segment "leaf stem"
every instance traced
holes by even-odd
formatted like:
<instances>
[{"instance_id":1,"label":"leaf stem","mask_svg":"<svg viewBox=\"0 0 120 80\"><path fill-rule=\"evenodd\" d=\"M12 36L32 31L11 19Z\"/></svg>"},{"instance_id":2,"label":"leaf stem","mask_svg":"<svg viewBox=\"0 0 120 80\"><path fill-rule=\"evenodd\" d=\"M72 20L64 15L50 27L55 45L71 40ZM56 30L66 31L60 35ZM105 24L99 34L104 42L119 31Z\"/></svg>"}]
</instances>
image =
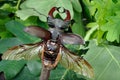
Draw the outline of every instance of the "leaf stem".
<instances>
[{"instance_id":1,"label":"leaf stem","mask_svg":"<svg viewBox=\"0 0 120 80\"><path fill-rule=\"evenodd\" d=\"M69 70L68 68L64 73L60 80L63 80Z\"/></svg>"},{"instance_id":2,"label":"leaf stem","mask_svg":"<svg viewBox=\"0 0 120 80\"><path fill-rule=\"evenodd\" d=\"M19 7L21 0L18 0L16 7L17 11L19 8Z\"/></svg>"}]
</instances>

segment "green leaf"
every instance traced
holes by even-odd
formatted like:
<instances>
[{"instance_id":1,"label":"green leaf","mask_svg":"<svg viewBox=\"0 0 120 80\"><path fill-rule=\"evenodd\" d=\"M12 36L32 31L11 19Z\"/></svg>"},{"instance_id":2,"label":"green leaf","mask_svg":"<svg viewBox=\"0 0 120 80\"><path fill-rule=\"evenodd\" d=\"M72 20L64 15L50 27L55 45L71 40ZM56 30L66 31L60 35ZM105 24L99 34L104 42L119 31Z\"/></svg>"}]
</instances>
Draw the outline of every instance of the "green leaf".
<instances>
[{"instance_id":1,"label":"green leaf","mask_svg":"<svg viewBox=\"0 0 120 80\"><path fill-rule=\"evenodd\" d=\"M23 70L16 76L15 77L13 80L39 80L39 76L35 76L32 74L30 72L27 66L25 66Z\"/></svg>"},{"instance_id":2,"label":"green leaf","mask_svg":"<svg viewBox=\"0 0 120 80\"><path fill-rule=\"evenodd\" d=\"M70 0L57 0L57 1L58 2L54 3L54 6L61 7L62 7L69 10L71 15L71 18L73 18L73 11L72 4ZM64 17L65 19L66 15L61 15L63 19ZM53 0L55 1L56 1L56 0ZM67 4L67 5L66 6L66 4ZM49 10L50 10L50 9L49 8Z\"/></svg>"},{"instance_id":3,"label":"green leaf","mask_svg":"<svg viewBox=\"0 0 120 80\"><path fill-rule=\"evenodd\" d=\"M86 5L89 10L91 17L94 17L97 22L99 22L99 24L103 22L105 17L109 16L114 15L114 11L116 6L117 5L113 3L112 0L109 1L105 0L104 1L100 0L93 0L95 1L91 0L93 1L85 0L83 1L85 5Z\"/></svg>"},{"instance_id":4,"label":"green leaf","mask_svg":"<svg viewBox=\"0 0 120 80\"><path fill-rule=\"evenodd\" d=\"M80 4L79 0L71 0L71 2L73 6L73 7L77 12L81 13L82 12L82 8Z\"/></svg>"},{"instance_id":5,"label":"green leaf","mask_svg":"<svg viewBox=\"0 0 120 80\"><path fill-rule=\"evenodd\" d=\"M1 39L0 42L0 53L3 53L4 52L9 48L16 45L22 44L22 42L17 38L7 38L5 39Z\"/></svg>"},{"instance_id":6,"label":"green leaf","mask_svg":"<svg viewBox=\"0 0 120 80\"><path fill-rule=\"evenodd\" d=\"M27 66L29 70L32 75L36 76L40 75L40 70L42 67L42 65L40 61L34 61L36 60L32 61L28 61Z\"/></svg>"},{"instance_id":7,"label":"green leaf","mask_svg":"<svg viewBox=\"0 0 120 80\"><path fill-rule=\"evenodd\" d=\"M24 21L19 19L15 20L19 22L21 22L19 23L26 25L24 26L36 25L37 25L37 17L33 16L30 17Z\"/></svg>"},{"instance_id":8,"label":"green leaf","mask_svg":"<svg viewBox=\"0 0 120 80\"><path fill-rule=\"evenodd\" d=\"M48 13L51 8L55 6L60 7L64 7L64 8L69 10L71 14L71 17L73 17L73 11L72 4L70 0L40 0L42 1L38 0L34 1L35 0L28 0L24 2L21 6L22 10L20 10L16 12L17 16L24 20L28 18L30 16L39 16L40 20L45 21L46 21L46 17L44 17L44 16L39 14L35 11L32 9L30 8L33 8L37 10L39 12L47 16L48 16ZM63 15L59 14L63 17L61 18L65 18L66 16L64 13Z\"/></svg>"},{"instance_id":9,"label":"green leaf","mask_svg":"<svg viewBox=\"0 0 120 80\"><path fill-rule=\"evenodd\" d=\"M0 8L5 10L11 12L17 11L16 10L16 8L12 6L11 5L11 4L6 3Z\"/></svg>"},{"instance_id":10,"label":"green leaf","mask_svg":"<svg viewBox=\"0 0 120 80\"><path fill-rule=\"evenodd\" d=\"M106 40L106 39L111 42L115 42L119 43L120 42L119 38L120 39L119 35L120 37L119 29L120 31L120 28L117 26L119 25L120 17L119 17L120 15L118 14L120 10L119 8L120 6L120 1L113 0L107 1L109 0L95 0L89 1L90 0L85 0L83 1L85 5L86 5L89 10L90 14L92 18L91 22L92 21L93 23L93 21L97 23L98 24L98 28L93 32L97 32L93 34L96 36L92 38L97 38L98 42L101 42L102 40ZM92 35L89 35L89 37L92 37ZM91 28L90 31L88 32L91 32ZM88 14L87 12L86 14Z\"/></svg>"},{"instance_id":11,"label":"green leaf","mask_svg":"<svg viewBox=\"0 0 120 80\"><path fill-rule=\"evenodd\" d=\"M79 74L77 77L76 73L70 70L64 68L60 65L58 65L55 70L52 70L50 76L50 78L48 79L53 80L87 80L82 78L83 76L81 78ZM59 76L58 77L58 75L59 75Z\"/></svg>"},{"instance_id":12,"label":"green leaf","mask_svg":"<svg viewBox=\"0 0 120 80\"><path fill-rule=\"evenodd\" d=\"M40 40L40 39L32 36L25 32L24 31L24 27L25 29L24 25L23 25L18 22L14 21L9 21L11 22L6 23L6 26L7 30L8 30L21 40L23 43L27 43L36 42Z\"/></svg>"},{"instance_id":13,"label":"green leaf","mask_svg":"<svg viewBox=\"0 0 120 80\"><path fill-rule=\"evenodd\" d=\"M93 36L91 35L95 33L94 32L98 29L99 25L97 23L93 22L94 23L90 23L86 26L89 28L91 28L87 33L84 39L86 41L87 41Z\"/></svg>"},{"instance_id":14,"label":"green leaf","mask_svg":"<svg viewBox=\"0 0 120 80\"><path fill-rule=\"evenodd\" d=\"M109 2L106 0L107 1L103 1L97 0L99 1L95 1L96 5L96 9L98 9L95 15L96 21L100 23L98 24L103 24L105 20L105 18L111 16L115 14L116 3L115 5L112 1L112 0L109 1ZM107 4L106 5L106 3L107 3Z\"/></svg>"},{"instance_id":15,"label":"green leaf","mask_svg":"<svg viewBox=\"0 0 120 80\"><path fill-rule=\"evenodd\" d=\"M91 20L93 15L95 14L96 10L96 6L94 5L96 5L95 1L91 0L93 1L86 0L82 0L81 4L82 2L83 6L83 8L82 6L84 13L85 17L87 17L87 19Z\"/></svg>"},{"instance_id":16,"label":"green leaf","mask_svg":"<svg viewBox=\"0 0 120 80\"><path fill-rule=\"evenodd\" d=\"M25 64L25 61L21 60L22 61L12 61L6 60L2 60L0 63L0 71L3 71L5 74L7 80L10 80L18 74L21 70Z\"/></svg>"},{"instance_id":17,"label":"green leaf","mask_svg":"<svg viewBox=\"0 0 120 80\"><path fill-rule=\"evenodd\" d=\"M0 39L8 38L13 36L10 32L6 31L4 31L0 33Z\"/></svg>"},{"instance_id":18,"label":"green leaf","mask_svg":"<svg viewBox=\"0 0 120 80\"><path fill-rule=\"evenodd\" d=\"M85 30L82 22L81 15L80 13L76 12L75 11L74 18L75 22L71 28L72 28L72 32L79 35L84 36L85 36Z\"/></svg>"},{"instance_id":19,"label":"green leaf","mask_svg":"<svg viewBox=\"0 0 120 80\"><path fill-rule=\"evenodd\" d=\"M39 64L42 64L38 61L31 61L27 63L27 67L26 65L23 70L22 69L21 73L20 73L13 79L16 80L34 80L32 79L37 80L38 80L40 76L40 72L39 72L41 69L42 65ZM77 76L75 72L69 70L64 68L60 65L58 65L53 71L52 69L50 75L49 80L87 80L82 76L78 75Z\"/></svg>"},{"instance_id":20,"label":"green leaf","mask_svg":"<svg viewBox=\"0 0 120 80\"><path fill-rule=\"evenodd\" d=\"M107 35L106 36L107 40L112 42L116 40L119 44L120 40L120 26L119 28L120 22L120 17L118 16L114 16L107 18L107 20L108 22L106 24L102 25L101 30L102 28L102 30L107 32Z\"/></svg>"},{"instance_id":21,"label":"green leaf","mask_svg":"<svg viewBox=\"0 0 120 80\"><path fill-rule=\"evenodd\" d=\"M106 45L104 44L100 45L96 45L96 42L94 41L90 41L89 50L85 56L85 57L87 60L92 66L94 70L95 74L95 79L93 80L119 80L120 78L119 73L120 75L120 56L119 58L120 54L120 48L116 46Z\"/></svg>"}]
</instances>

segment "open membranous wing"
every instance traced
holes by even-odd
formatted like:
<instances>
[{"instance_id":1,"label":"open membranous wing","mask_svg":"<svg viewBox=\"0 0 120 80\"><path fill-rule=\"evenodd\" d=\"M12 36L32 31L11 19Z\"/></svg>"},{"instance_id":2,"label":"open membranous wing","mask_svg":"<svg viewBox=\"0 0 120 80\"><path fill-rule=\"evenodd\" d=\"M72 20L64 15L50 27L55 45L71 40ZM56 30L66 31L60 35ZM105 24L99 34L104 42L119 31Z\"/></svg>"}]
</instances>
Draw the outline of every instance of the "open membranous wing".
<instances>
[{"instance_id":1,"label":"open membranous wing","mask_svg":"<svg viewBox=\"0 0 120 80\"><path fill-rule=\"evenodd\" d=\"M43 49L43 44L41 43L37 43L35 44L30 44L15 46L13 47L8 50L3 54L2 59L7 60L22 60L20 59L28 60L35 59L35 60L39 58L38 54L40 54Z\"/></svg>"},{"instance_id":2,"label":"open membranous wing","mask_svg":"<svg viewBox=\"0 0 120 80\"><path fill-rule=\"evenodd\" d=\"M61 55L60 64L64 67L68 69L72 70L77 73L81 75L85 76L89 78L93 78L94 76L93 68L91 66L86 60L81 57L74 54L64 47L62 47L61 51Z\"/></svg>"}]
</instances>

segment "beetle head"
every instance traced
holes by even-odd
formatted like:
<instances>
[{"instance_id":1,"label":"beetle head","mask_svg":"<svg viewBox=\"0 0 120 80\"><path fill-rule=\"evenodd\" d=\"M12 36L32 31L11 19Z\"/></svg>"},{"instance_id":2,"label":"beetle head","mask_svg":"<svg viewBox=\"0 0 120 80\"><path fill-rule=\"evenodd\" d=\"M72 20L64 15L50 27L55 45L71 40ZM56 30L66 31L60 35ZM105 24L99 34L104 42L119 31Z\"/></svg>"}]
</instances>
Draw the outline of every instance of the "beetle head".
<instances>
[{"instance_id":1,"label":"beetle head","mask_svg":"<svg viewBox=\"0 0 120 80\"><path fill-rule=\"evenodd\" d=\"M69 24L71 23L71 19L70 21L71 17L70 12L68 10L64 9L63 8L63 12L60 12L59 10L61 7L56 8L58 7L54 7L49 11L47 20L48 24L51 28L58 28L59 30L63 30L69 27ZM64 20L60 19L54 18L53 14L56 10L57 11L60 13L66 13L66 18Z\"/></svg>"}]
</instances>

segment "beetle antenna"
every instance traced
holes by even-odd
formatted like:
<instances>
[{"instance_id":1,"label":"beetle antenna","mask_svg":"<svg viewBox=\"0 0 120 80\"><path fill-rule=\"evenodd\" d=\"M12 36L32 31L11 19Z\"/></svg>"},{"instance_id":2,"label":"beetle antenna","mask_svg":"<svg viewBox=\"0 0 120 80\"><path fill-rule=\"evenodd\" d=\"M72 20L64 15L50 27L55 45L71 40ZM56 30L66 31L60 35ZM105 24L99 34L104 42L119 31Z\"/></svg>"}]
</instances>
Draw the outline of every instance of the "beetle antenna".
<instances>
[{"instance_id":1,"label":"beetle antenna","mask_svg":"<svg viewBox=\"0 0 120 80\"><path fill-rule=\"evenodd\" d=\"M32 9L40 15L44 15L43 16L47 17L47 16L39 12L34 8L30 8Z\"/></svg>"}]
</instances>

